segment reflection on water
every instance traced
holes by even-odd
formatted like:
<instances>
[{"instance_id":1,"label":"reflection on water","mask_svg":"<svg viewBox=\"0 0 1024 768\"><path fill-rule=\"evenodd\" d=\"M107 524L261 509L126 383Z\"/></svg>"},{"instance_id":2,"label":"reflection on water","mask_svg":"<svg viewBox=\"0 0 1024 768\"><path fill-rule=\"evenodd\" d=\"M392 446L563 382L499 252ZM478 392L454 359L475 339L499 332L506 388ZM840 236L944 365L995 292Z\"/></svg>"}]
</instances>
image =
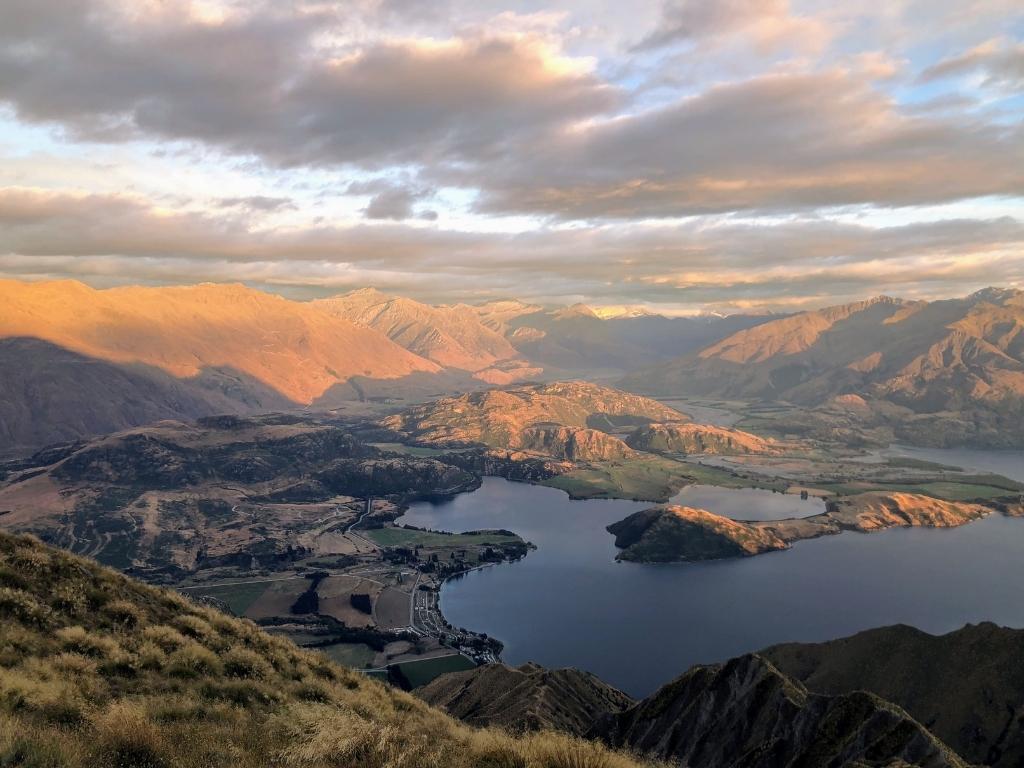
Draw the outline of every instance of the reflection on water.
<instances>
[{"instance_id":1,"label":"reflection on water","mask_svg":"<svg viewBox=\"0 0 1024 768\"><path fill-rule=\"evenodd\" d=\"M1024 602L1020 598L1020 584L1024 582L1024 521L996 516L952 530L901 529L871 535L850 533L797 543L792 550L750 558L697 564L649 565L616 562L613 541L604 526L648 505L624 501L573 501L555 489L486 478L481 489L440 504L416 503L399 522L456 531L494 527L513 529L539 547L523 560L476 571L443 587L442 608L452 623L491 634L505 642L504 660L514 665L533 660L549 667L572 666L588 669L633 695L645 695L695 663L713 662L783 641L821 641L871 627L902 622L933 632L950 631L967 622L990 620L1012 626L1024 626Z\"/></svg>"},{"instance_id":2,"label":"reflection on water","mask_svg":"<svg viewBox=\"0 0 1024 768\"><path fill-rule=\"evenodd\" d=\"M803 500L799 495L779 493L769 490L749 488L735 489L704 485L689 485L671 498L669 503L704 509L737 520L760 521L807 517L826 512L826 506L823 500L813 497Z\"/></svg>"}]
</instances>

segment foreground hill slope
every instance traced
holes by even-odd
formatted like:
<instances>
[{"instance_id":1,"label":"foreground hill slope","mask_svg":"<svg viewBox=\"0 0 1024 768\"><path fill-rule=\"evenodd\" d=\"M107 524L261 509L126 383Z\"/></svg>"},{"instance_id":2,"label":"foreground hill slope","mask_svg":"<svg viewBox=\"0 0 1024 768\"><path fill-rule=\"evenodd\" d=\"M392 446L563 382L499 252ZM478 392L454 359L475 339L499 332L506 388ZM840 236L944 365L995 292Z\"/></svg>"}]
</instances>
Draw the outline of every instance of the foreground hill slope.
<instances>
[{"instance_id":1,"label":"foreground hill slope","mask_svg":"<svg viewBox=\"0 0 1024 768\"><path fill-rule=\"evenodd\" d=\"M552 729L579 735L585 734L599 718L625 710L634 703L630 697L591 674L574 669L547 670L535 664L529 663L515 668L500 664L490 664L471 670L443 675L416 691L416 695L467 723L482 726L494 725L515 731Z\"/></svg>"},{"instance_id":2,"label":"foreground hill slope","mask_svg":"<svg viewBox=\"0 0 1024 768\"><path fill-rule=\"evenodd\" d=\"M702 350L628 377L623 385L643 392L700 394L747 399L783 400L806 405L820 405L835 397L852 394L904 407L914 414L981 410L1002 416L1011 427L1024 411L1024 291L987 289L963 298L930 302L901 300L885 297L793 315L741 331Z\"/></svg>"},{"instance_id":3,"label":"foreground hill slope","mask_svg":"<svg viewBox=\"0 0 1024 768\"><path fill-rule=\"evenodd\" d=\"M237 285L199 285L183 287L128 287L98 290L73 281L30 283L0 280L0 338L23 337L36 338L92 358L118 364L139 363L157 368L179 379L193 379L210 370L237 372L270 388L294 403L307 405L334 387L356 376L386 379L441 370L436 364L409 352L377 331L331 315L307 303L297 302Z\"/></svg>"},{"instance_id":4,"label":"foreground hill slope","mask_svg":"<svg viewBox=\"0 0 1024 768\"><path fill-rule=\"evenodd\" d=\"M264 633L251 623L190 602L173 592L146 586L76 556L46 547L33 538L0 534L0 764L73 768L169 768L293 766L300 768L395 766L411 768L467 768L480 765L627 768L637 763L595 744L552 733L513 737L502 732L471 729L419 700Z\"/></svg>"},{"instance_id":5,"label":"foreground hill slope","mask_svg":"<svg viewBox=\"0 0 1024 768\"><path fill-rule=\"evenodd\" d=\"M938 637L904 625L868 630L847 638L816 644L783 644L766 649L762 654L787 675L802 681L811 691L834 695L862 689L899 704L969 761L1001 768L1024 764L1024 630L1010 629L983 622Z\"/></svg>"}]
</instances>

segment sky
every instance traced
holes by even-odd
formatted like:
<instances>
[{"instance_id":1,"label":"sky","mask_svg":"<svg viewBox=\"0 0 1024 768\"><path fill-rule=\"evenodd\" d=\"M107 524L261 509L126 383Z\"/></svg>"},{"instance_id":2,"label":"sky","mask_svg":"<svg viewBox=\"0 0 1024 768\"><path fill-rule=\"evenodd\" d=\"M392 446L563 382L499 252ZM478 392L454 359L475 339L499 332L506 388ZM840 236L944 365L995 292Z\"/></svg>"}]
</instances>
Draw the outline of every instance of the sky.
<instances>
[{"instance_id":1,"label":"sky","mask_svg":"<svg viewBox=\"0 0 1024 768\"><path fill-rule=\"evenodd\" d=\"M1024 288L1024 9L1019 0L891 0L865 3L771 0L568 0L558 3L469 0L0 0L0 276L21 279L78 279L94 286L238 281L300 299L371 286L435 303L512 297L549 304L584 302L596 307L637 306L666 313L791 311L882 294L925 299L962 295L989 285Z\"/></svg>"}]
</instances>

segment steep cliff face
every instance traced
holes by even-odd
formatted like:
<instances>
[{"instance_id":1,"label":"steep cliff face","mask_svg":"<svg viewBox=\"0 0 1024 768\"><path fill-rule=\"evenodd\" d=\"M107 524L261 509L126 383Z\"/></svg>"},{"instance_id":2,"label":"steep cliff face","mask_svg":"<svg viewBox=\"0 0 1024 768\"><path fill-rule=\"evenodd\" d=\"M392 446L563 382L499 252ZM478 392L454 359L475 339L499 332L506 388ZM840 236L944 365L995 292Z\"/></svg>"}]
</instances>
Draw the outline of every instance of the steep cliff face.
<instances>
[{"instance_id":1,"label":"steep cliff face","mask_svg":"<svg viewBox=\"0 0 1024 768\"><path fill-rule=\"evenodd\" d=\"M683 765L704 768L772 768L776 766L873 766L906 764L936 768L967 768L964 761L900 708L864 691L834 696L811 694L799 683L789 679L764 658L753 653L716 666L696 667L624 713L607 717L591 731L608 742Z\"/></svg>"},{"instance_id":2,"label":"steep cliff face","mask_svg":"<svg viewBox=\"0 0 1024 768\"><path fill-rule=\"evenodd\" d=\"M631 698L592 675L575 669L547 670L535 664L528 664L515 668L499 664L491 664L471 670L443 675L414 693L422 699L445 710L459 719L476 726L498 726L515 731L552 729L579 735L586 733L599 718L623 711L634 703Z\"/></svg>"},{"instance_id":3,"label":"steep cliff face","mask_svg":"<svg viewBox=\"0 0 1024 768\"><path fill-rule=\"evenodd\" d=\"M744 431L701 424L684 423L656 424L639 427L626 439L630 447L643 451L688 454L714 454L723 455L768 454L778 453L782 447L774 441L762 438Z\"/></svg>"}]
</instances>

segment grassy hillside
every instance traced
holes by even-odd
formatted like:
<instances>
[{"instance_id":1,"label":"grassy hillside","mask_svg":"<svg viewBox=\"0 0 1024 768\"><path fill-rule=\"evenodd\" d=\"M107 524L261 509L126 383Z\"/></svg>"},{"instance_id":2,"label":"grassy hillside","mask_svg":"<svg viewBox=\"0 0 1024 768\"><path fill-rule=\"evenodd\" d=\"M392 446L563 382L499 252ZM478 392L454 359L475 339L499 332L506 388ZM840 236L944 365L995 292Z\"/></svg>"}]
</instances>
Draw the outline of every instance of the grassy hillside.
<instances>
[{"instance_id":1,"label":"grassy hillside","mask_svg":"<svg viewBox=\"0 0 1024 768\"><path fill-rule=\"evenodd\" d=\"M412 697L260 631L255 625L193 603L174 592L144 585L82 558L44 546L36 538L0 533L0 765L58 768L165 768L210 766L407 767L515 766L629 768L638 764L625 756L568 736L543 733L516 738L497 731L471 729Z\"/></svg>"}]
</instances>

